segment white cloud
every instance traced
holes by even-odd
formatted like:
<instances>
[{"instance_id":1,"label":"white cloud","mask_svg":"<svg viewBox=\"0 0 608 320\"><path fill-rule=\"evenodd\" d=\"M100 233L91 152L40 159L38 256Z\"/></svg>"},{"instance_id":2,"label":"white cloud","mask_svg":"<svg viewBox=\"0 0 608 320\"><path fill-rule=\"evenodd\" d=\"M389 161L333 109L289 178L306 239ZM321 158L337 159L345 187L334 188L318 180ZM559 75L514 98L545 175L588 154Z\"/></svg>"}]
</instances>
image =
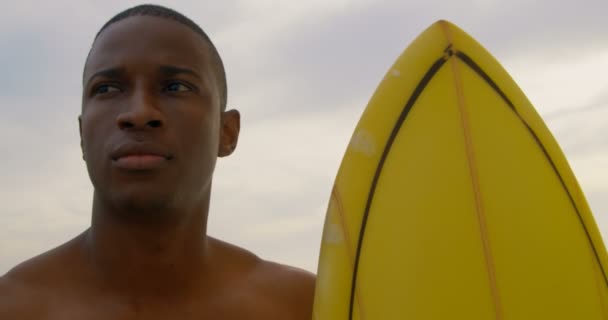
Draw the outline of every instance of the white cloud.
<instances>
[{"instance_id":1,"label":"white cloud","mask_svg":"<svg viewBox=\"0 0 608 320\"><path fill-rule=\"evenodd\" d=\"M298 117L287 116L257 123L244 128L236 154L220 161L216 172L213 201L210 217L209 229L211 234L220 235L234 243L250 248L264 257L287 263L294 263L315 271L324 214L334 178L343 152L363 107L356 106L351 108L345 107L330 112L303 114Z\"/></svg>"},{"instance_id":2,"label":"white cloud","mask_svg":"<svg viewBox=\"0 0 608 320\"><path fill-rule=\"evenodd\" d=\"M559 53L553 53L545 51L532 51L519 54L513 57L504 59L504 66L526 92L541 114L551 115L552 113L572 109L576 109L599 104L608 104L608 99L598 100L600 96L608 91L608 74L602 70L608 70L608 43L602 47L597 47L592 51L565 50Z\"/></svg>"}]
</instances>

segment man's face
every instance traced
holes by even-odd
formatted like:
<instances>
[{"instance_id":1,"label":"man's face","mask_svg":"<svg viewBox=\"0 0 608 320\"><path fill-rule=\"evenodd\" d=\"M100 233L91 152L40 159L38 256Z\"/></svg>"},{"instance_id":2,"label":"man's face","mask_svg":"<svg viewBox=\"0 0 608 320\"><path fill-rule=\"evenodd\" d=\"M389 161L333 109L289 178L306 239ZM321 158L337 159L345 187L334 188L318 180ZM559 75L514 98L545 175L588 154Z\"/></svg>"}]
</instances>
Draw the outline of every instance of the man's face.
<instances>
[{"instance_id":1,"label":"man's face","mask_svg":"<svg viewBox=\"0 0 608 320\"><path fill-rule=\"evenodd\" d=\"M236 135L223 136L226 130L225 116L220 110L218 89L212 69L210 51L201 36L180 23L158 17L136 16L116 22L103 31L95 42L85 66L81 123L82 147L89 174L98 196L116 209L145 211L194 206L208 194L218 153L236 142ZM238 135L238 118L235 131Z\"/></svg>"}]
</instances>

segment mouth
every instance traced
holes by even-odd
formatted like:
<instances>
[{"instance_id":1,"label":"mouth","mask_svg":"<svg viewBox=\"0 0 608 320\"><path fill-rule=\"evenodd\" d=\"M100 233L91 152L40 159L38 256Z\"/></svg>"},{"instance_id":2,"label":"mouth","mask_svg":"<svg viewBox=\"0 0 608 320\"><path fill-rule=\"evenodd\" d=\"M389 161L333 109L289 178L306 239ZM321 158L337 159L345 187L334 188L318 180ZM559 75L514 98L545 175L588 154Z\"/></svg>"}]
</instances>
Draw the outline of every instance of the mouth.
<instances>
[{"instance_id":1,"label":"mouth","mask_svg":"<svg viewBox=\"0 0 608 320\"><path fill-rule=\"evenodd\" d=\"M111 155L112 162L119 168L127 170L137 171L141 171L159 169L167 165L169 161L174 157L160 146L151 144L133 143L128 144L124 144L117 148Z\"/></svg>"}]
</instances>

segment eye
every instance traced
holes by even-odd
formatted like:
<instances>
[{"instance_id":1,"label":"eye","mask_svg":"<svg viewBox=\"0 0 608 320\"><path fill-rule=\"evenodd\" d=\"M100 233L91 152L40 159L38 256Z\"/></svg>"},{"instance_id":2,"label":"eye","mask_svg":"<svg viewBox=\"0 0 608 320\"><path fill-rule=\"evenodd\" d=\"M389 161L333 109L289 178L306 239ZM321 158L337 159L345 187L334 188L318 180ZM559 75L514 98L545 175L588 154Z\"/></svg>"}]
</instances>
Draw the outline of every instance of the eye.
<instances>
[{"instance_id":1,"label":"eye","mask_svg":"<svg viewBox=\"0 0 608 320\"><path fill-rule=\"evenodd\" d=\"M119 92L120 90L121 89L117 87L112 85L106 84L102 84L104 85L100 85L94 88L94 94L106 94L112 92Z\"/></svg>"},{"instance_id":2,"label":"eye","mask_svg":"<svg viewBox=\"0 0 608 320\"><path fill-rule=\"evenodd\" d=\"M178 82L171 82L166 86L164 90L168 92L179 92L192 91L190 87L182 83Z\"/></svg>"}]
</instances>

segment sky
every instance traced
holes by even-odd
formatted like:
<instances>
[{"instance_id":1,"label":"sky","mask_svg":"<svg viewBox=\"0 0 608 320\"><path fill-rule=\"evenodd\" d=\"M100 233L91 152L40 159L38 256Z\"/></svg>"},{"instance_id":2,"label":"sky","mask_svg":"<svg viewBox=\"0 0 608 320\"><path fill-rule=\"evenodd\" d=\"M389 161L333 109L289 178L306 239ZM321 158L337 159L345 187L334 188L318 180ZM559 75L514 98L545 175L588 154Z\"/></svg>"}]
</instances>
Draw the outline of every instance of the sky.
<instances>
[{"instance_id":1,"label":"sky","mask_svg":"<svg viewBox=\"0 0 608 320\"><path fill-rule=\"evenodd\" d=\"M222 55L228 75L228 104L242 113L242 130L236 154L220 160L215 174L208 234L250 249L261 257L315 271L325 211L333 181L345 149L364 107L392 63L416 36L438 19L446 19L458 25L484 45L504 66L538 110L563 149L587 197L602 235L608 239L608 18L608 2L604 0L551 1L547 0L431 0L419 1L387 0L311 0L307 1L237 0L211 1L158 1L187 15L207 32ZM85 230L90 222L92 190L80 151L77 118L80 110L82 66L96 32L113 15L141 1L37 1L0 2L0 149L5 153L0 164L0 275L24 260L63 243Z\"/></svg>"}]
</instances>

